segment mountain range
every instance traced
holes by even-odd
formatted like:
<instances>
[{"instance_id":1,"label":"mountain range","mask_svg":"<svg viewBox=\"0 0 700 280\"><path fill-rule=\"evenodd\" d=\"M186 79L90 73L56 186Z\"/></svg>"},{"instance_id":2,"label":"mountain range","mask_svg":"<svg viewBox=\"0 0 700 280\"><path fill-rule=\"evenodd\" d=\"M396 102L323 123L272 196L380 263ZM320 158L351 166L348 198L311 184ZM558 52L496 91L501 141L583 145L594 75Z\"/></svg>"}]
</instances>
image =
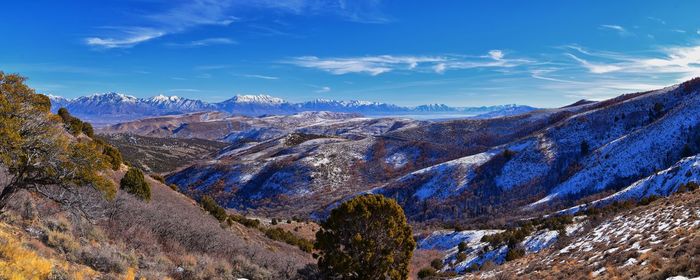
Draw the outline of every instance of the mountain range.
<instances>
[{"instance_id":1,"label":"mountain range","mask_svg":"<svg viewBox=\"0 0 700 280\"><path fill-rule=\"evenodd\" d=\"M487 114L494 116L525 112L536 109L532 107L512 104L505 105L474 107L452 107L442 104L434 104L409 107L383 103L357 100L345 101L322 99L298 103L293 103L280 98L267 95L237 95L225 101L214 103L174 96L168 96L160 95L148 98L141 98L113 92L68 99L58 96L49 96L52 102L52 109L55 113L58 108L65 107L74 115L98 125L109 124L149 117L207 111L218 111L236 115L252 116L271 115L287 115L307 111L325 111L349 113L357 113L369 116L411 115L462 116L466 117Z\"/></svg>"},{"instance_id":2,"label":"mountain range","mask_svg":"<svg viewBox=\"0 0 700 280\"><path fill-rule=\"evenodd\" d=\"M219 112L203 112L172 116L153 117L100 128L97 133L126 152L137 145L162 146L171 151L177 145L163 145L172 141L210 141L225 147L207 155L161 171L167 183L193 198L208 194L229 210L255 217L301 217L324 221L331 209L356 196L371 193L393 198L401 205L416 234L418 248L414 253L414 267L431 265L437 276L496 279L529 279L531 275L554 276L558 279L569 279L573 275L608 278L617 274L626 279L641 278L634 275L654 275L649 279L662 279L690 271L698 253L697 248L698 183L700 172L700 78L657 90L626 94L603 101L580 101L564 107L519 112L517 107L505 108L494 114L487 113L478 118L426 121L398 117L366 118L357 114L319 111L273 116L233 116ZM126 158L151 173L173 160L146 160L143 152L127 153ZM439 105L412 108L430 111L451 110Z\"/></svg>"}]
</instances>

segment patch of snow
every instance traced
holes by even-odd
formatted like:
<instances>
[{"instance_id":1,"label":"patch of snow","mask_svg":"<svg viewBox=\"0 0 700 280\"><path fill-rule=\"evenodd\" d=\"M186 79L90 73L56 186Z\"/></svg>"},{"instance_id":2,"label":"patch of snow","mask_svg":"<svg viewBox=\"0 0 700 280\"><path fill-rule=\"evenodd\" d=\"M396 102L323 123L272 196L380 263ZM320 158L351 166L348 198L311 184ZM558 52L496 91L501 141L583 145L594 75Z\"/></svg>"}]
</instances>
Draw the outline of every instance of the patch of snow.
<instances>
[{"instance_id":1,"label":"patch of snow","mask_svg":"<svg viewBox=\"0 0 700 280\"><path fill-rule=\"evenodd\" d=\"M535 253L553 244L558 239L559 232L555 230L541 230L525 238L521 243L521 244L525 249L527 253Z\"/></svg>"}]
</instances>

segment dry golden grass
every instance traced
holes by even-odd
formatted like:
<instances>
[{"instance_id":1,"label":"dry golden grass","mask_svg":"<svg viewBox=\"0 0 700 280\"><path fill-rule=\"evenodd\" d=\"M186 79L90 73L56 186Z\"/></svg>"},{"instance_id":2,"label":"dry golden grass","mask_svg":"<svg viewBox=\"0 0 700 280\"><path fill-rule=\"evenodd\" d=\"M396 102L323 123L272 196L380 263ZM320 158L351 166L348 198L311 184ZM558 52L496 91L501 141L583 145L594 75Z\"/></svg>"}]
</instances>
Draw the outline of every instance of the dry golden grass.
<instances>
[{"instance_id":1,"label":"dry golden grass","mask_svg":"<svg viewBox=\"0 0 700 280\"><path fill-rule=\"evenodd\" d=\"M0 228L0 278L12 280L31 279L46 279L52 271L53 263L51 260L44 258L29 250L23 247L21 241L16 234L12 233L10 228L3 224Z\"/></svg>"}]
</instances>

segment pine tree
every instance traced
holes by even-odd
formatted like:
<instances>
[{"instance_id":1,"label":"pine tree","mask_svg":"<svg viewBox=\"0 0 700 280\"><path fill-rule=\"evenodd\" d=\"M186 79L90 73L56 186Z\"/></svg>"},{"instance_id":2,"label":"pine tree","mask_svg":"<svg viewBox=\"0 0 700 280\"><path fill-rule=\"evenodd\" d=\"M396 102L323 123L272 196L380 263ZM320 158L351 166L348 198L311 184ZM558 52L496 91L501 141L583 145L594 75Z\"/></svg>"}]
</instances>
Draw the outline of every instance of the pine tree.
<instances>
[{"instance_id":1,"label":"pine tree","mask_svg":"<svg viewBox=\"0 0 700 280\"><path fill-rule=\"evenodd\" d=\"M0 163L9 176L0 193L0 209L2 209L13 194L21 190L27 190L44 196L50 199L62 202L78 192L80 187L91 187L104 193L105 197L112 198L116 192L114 184L99 173L109 167L105 157L98 151L94 141L72 141L66 136L61 124L61 117L50 113L50 100L44 95L36 94L34 90L25 85L25 77L0 72ZM60 188L64 191L53 192L48 189Z\"/></svg>"},{"instance_id":2,"label":"pine tree","mask_svg":"<svg viewBox=\"0 0 700 280\"><path fill-rule=\"evenodd\" d=\"M380 195L362 195L344 203L332 211L328 219L321 224L322 228L316 235L317 239L315 246L319 251L319 268L325 277L331 279L406 279L408 275L408 265L416 244L412 236L411 228L407 223L403 210L394 200L386 198Z\"/></svg>"}]
</instances>

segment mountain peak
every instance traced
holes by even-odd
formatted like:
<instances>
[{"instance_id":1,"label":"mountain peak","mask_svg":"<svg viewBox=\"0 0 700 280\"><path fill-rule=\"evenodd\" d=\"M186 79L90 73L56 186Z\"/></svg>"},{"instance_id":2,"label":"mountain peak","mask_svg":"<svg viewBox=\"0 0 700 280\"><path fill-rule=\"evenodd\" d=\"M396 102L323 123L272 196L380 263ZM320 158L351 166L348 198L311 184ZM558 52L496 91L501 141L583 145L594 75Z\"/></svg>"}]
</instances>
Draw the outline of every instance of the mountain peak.
<instances>
[{"instance_id":1,"label":"mountain peak","mask_svg":"<svg viewBox=\"0 0 700 280\"><path fill-rule=\"evenodd\" d=\"M133 96L115 92L109 92L107 93L98 93L83 97L78 98L78 100L93 102L106 103L104 102L113 103L137 103L139 99Z\"/></svg>"},{"instance_id":2,"label":"mountain peak","mask_svg":"<svg viewBox=\"0 0 700 280\"><path fill-rule=\"evenodd\" d=\"M155 102L176 102L180 100L181 100L181 98L177 96L168 96L161 94L159 94L159 95L151 97L149 100Z\"/></svg>"},{"instance_id":3,"label":"mountain peak","mask_svg":"<svg viewBox=\"0 0 700 280\"><path fill-rule=\"evenodd\" d=\"M284 99L279 98L268 95L262 94L257 95L236 95L230 100L237 103L247 103L268 104L276 104L287 103Z\"/></svg>"}]
</instances>

